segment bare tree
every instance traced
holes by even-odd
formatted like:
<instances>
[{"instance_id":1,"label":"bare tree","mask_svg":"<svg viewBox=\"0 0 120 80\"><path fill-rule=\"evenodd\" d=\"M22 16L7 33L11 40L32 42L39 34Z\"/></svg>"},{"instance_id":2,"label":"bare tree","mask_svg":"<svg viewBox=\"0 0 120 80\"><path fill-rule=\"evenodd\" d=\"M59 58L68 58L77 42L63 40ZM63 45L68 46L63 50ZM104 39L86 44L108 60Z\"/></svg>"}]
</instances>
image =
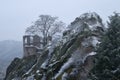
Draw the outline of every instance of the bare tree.
<instances>
[{"instance_id":1,"label":"bare tree","mask_svg":"<svg viewBox=\"0 0 120 80\"><path fill-rule=\"evenodd\" d=\"M36 35L34 34L41 36L43 39L43 46L47 45L49 40L48 40L50 36L52 39L52 35L53 36L57 33L61 31L61 30L64 26L64 23L62 21L58 21L58 17L53 17L49 15L40 15L38 20L36 20L34 24L26 29L26 33L29 34L31 34Z\"/></svg>"}]
</instances>

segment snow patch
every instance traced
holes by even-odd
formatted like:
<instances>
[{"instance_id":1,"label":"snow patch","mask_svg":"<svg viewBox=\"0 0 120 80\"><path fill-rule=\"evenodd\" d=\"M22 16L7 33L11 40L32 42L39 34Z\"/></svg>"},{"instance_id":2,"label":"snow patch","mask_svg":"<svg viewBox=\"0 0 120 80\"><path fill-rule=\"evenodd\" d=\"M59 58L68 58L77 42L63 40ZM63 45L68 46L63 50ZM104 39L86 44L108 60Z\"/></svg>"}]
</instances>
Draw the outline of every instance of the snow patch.
<instances>
[{"instance_id":1,"label":"snow patch","mask_svg":"<svg viewBox=\"0 0 120 80\"><path fill-rule=\"evenodd\" d=\"M56 73L55 79L60 75L67 69L71 66L74 60L71 58L61 67L61 68L57 74Z\"/></svg>"},{"instance_id":2,"label":"snow patch","mask_svg":"<svg viewBox=\"0 0 120 80\"><path fill-rule=\"evenodd\" d=\"M39 73L41 71L37 70L36 73Z\"/></svg>"},{"instance_id":3,"label":"snow patch","mask_svg":"<svg viewBox=\"0 0 120 80\"><path fill-rule=\"evenodd\" d=\"M67 80L68 75L69 74L65 72L62 76L62 80Z\"/></svg>"},{"instance_id":4,"label":"snow patch","mask_svg":"<svg viewBox=\"0 0 120 80\"><path fill-rule=\"evenodd\" d=\"M94 36L91 37L85 38L83 42L81 44L85 47L89 47L87 46L92 45L94 47L98 46L96 45L100 43L98 38Z\"/></svg>"},{"instance_id":5,"label":"snow patch","mask_svg":"<svg viewBox=\"0 0 120 80\"><path fill-rule=\"evenodd\" d=\"M42 69L46 69L48 64L48 58L41 66Z\"/></svg>"},{"instance_id":6,"label":"snow patch","mask_svg":"<svg viewBox=\"0 0 120 80\"><path fill-rule=\"evenodd\" d=\"M28 75L33 69L36 65L35 63L23 76Z\"/></svg>"},{"instance_id":7,"label":"snow patch","mask_svg":"<svg viewBox=\"0 0 120 80\"><path fill-rule=\"evenodd\" d=\"M87 57L92 56L98 54L95 52L91 52L85 56L82 61L84 63L87 58Z\"/></svg>"},{"instance_id":8,"label":"snow patch","mask_svg":"<svg viewBox=\"0 0 120 80\"><path fill-rule=\"evenodd\" d=\"M88 56L92 56L98 54L96 52L92 52L88 54Z\"/></svg>"},{"instance_id":9,"label":"snow patch","mask_svg":"<svg viewBox=\"0 0 120 80\"><path fill-rule=\"evenodd\" d=\"M99 42L97 37L92 37L92 44L95 48L96 46L96 45L100 43L101 42Z\"/></svg>"}]
</instances>

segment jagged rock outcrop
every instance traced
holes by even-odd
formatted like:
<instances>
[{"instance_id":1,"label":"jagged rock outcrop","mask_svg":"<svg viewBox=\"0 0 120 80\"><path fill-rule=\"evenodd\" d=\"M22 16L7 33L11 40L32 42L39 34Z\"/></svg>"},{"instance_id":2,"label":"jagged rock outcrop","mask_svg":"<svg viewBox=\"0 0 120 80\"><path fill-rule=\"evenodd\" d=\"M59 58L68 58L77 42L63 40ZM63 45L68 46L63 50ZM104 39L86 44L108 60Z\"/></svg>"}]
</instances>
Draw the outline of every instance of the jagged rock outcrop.
<instances>
[{"instance_id":1,"label":"jagged rock outcrop","mask_svg":"<svg viewBox=\"0 0 120 80\"><path fill-rule=\"evenodd\" d=\"M37 60L36 56L34 55L35 56L30 56L26 58L21 59L17 58L14 59L8 67L6 72L7 76L6 74L5 80L13 80L11 79L15 80L13 79L17 80L21 80L23 78L21 78L23 74L27 72L32 66L33 65L34 65Z\"/></svg>"},{"instance_id":2,"label":"jagged rock outcrop","mask_svg":"<svg viewBox=\"0 0 120 80\"><path fill-rule=\"evenodd\" d=\"M101 18L97 14L93 12L94 13L86 13L77 18L68 26L67 30L64 31L62 39L58 42L56 44L52 43L51 42L51 46L45 48L43 52L36 57L32 58L32 56L25 59L21 59L17 64L14 60L8 68L8 72L9 72L6 76L5 80L28 80L35 80L33 79L40 80L87 80L87 76L90 70L94 64L93 61L95 53L96 54L95 50L99 43L100 43L100 39L102 35L104 32L104 26L103 26ZM14 65L17 66L13 69L9 70L9 68L12 64L13 66L15 62L16 64Z\"/></svg>"},{"instance_id":3,"label":"jagged rock outcrop","mask_svg":"<svg viewBox=\"0 0 120 80\"><path fill-rule=\"evenodd\" d=\"M22 45L23 47L22 42L18 41L10 40L3 40L5 41L0 41L0 80L3 80L5 76L7 67L8 67L12 60L16 57L22 57L23 54L20 53L23 53L22 48L23 48Z\"/></svg>"}]
</instances>

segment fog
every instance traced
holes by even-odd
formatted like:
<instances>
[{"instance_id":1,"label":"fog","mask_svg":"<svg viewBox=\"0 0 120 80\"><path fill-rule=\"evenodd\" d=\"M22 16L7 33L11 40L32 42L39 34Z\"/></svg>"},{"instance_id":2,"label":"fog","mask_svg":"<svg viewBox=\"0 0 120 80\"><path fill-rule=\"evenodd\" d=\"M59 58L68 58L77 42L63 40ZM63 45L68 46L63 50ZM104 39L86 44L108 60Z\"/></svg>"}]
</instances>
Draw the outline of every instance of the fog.
<instances>
[{"instance_id":1,"label":"fog","mask_svg":"<svg viewBox=\"0 0 120 80\"><path fill-rule=\"evenodd\" d=\"M110 15L115 11L119 12L120 10L120 4L119 6L120 1L118 0L83 0L0 0L0 41L5 40L16 40L21 41L24 34L26 28L30 26L32 23L33 22L37 19L39 15L44 14L48 14L54 16L58 16L60 20L61 20L67 24L68 24L81 14L87 12L96 12L104 19L104 23L106 21L108 16Z\"/></svg>"}]
</instances>

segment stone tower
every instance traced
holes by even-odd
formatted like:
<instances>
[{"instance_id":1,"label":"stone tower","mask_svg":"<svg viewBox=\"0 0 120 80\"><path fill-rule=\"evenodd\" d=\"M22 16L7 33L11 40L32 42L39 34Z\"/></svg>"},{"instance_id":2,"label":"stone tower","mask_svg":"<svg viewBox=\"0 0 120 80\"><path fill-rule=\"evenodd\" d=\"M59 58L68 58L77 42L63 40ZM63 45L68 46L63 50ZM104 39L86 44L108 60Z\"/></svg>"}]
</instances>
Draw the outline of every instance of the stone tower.
<instances>
[{"instance_id":1,"label":"stone tower","mask_svg":"<svg viewBox=\"0 0 120 80\"><path fill-rule=\"evenodd\" d=\"M36 55L36 53L38 53L41 49L42 51L42 47L41 38L39 36L35 35L31 36L33 35L27 35L23 36L23 43L24 53L24 57L27 57L31 55Z\"/></svg>"}]
</instances>

